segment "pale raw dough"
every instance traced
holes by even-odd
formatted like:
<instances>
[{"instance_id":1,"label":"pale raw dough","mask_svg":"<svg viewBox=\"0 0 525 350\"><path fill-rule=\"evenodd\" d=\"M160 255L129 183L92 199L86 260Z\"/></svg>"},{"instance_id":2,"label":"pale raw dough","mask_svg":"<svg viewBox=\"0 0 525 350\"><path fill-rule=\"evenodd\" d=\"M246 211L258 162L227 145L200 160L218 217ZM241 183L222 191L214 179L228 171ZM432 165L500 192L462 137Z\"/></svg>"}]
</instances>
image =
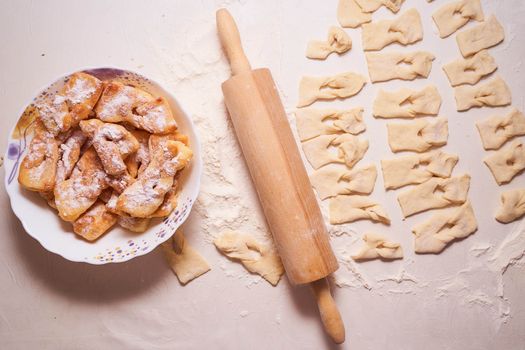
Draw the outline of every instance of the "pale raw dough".
<instances>
[{"instance_id":1,"label":"pale raw dough","mask_svg":"<svg viewBox=\"0 0 525 350\"><path fill-rule=\"evenodd\" d=\"M318 169L324 165L331 163L344 163L351 169L358 161L362 159L367 150L369 145L368 140L363 140L351 134L342 134L340 135L322 135L307 141L302 144L303 151L307 159L314 169ZM331 152L330 147L334 147L337 148L337 153Z\"/></svg>"},{"instance_id":2,"label":"pale raw dough","mask_svg":"<svg viewBox=\"0 0 525 350\"><path fill-rule=\"evenodd\" d=\"M371 13L376 11L382 6L387 7L392 12L396 13L400 10L401 6L405 0L355 0L363 12L367 13Z\"/></svg>"},{"instance_id":3,"label":"pale raw dough","mask_svg":"<svg viewBox=\"0 0 525 350\"><path fill-rule=\"evenodd\" d=\"M447 37L455 32L471 20L479 21L483 21L484 17L481 5L480 0L461 0L446 4L437 11L432 16L440 34L441 39Z\"/></svg>"},{"instance_id":4,"label":"pale raw dough","mask_svg":"<svg viewBox=\"0 0 525 350\"><path fill-rule=\"evenodd\" d=\"M363 109L361 107L347 110L323 109L324 110L309 108L298 109L295 113L297 130L301 141L305 141L321 135L325 135L345 133L356 135L364 131L366 127L363 121ZM327 119L331 123L326 123Z\"/></svg>"},{"instance_id":5,"label":"pale raw dough","mask_svg":"<svg viewBox=\"0 0 525 350\"><path fill-rule=\"evenodd\" d=\"M495 215L496 220L503 223L509 223L518 219L525 215L525 188L506 191L501 194L501 205L498 209Z\"/></svg>"},{"instance_id":6,"label":"pale raw dough","mask_svg":"<svg viewBox=\"0 0 525 350\"><path fill-rule=\"evenodd\" d=\"M473 233L477 230L477 221L471 204L467 201L462 206L441 211L434 215L424 222L415 226L412 231L415 236L414 246L415 252L420 254L429 253L440 253L452 240L465 238Z\"/></svg>"},{"instance_id":7,"label":"pale raw dough","mask_svg":"<svg viewBox=\"0 0 525 350\"><path fill-rule=\"evenodd\" d=\"M480 83L474 86L460 86L455 89L455 97L458 111L465 111L475 107L491 106L492 107L509 105L512 101L510 89L501 77L497 76L489 81Z\"/></svg>"},{"instance_id":8,"label":"pale raw dough","mask_svg":"<svg viewBox=\"0 0 525 350\"><path fill-rule=\"evenodd\" d=\"M423 154L405 156L393 159L381 160L381 165L383 174L384 184L386 190L399 188L411 184L420 184L426 182L432 177L449 178L453 170L459 159L457 155L449 154L442 151L436 151Z\"/></svg>"},{"instance_id":9,"label":"pale raw dough","mask_svg":"<svg viewBox=\"0 0 525 350\"><path fill-rule=\"evenodd\" d=\"M436 57L430 53L423 51L417 51L413 52L399 52L377 53L366 53L366 57L370 78L372 83L387 81L395 79L408 80L413 80L417 78L427 78L432 68L432 62Z\"/></svg>"},{"instance_id":10,"label":"pale raw dough","mask_svg":"<svg viewBox=\"0 0 525 350\"><path fill-rule=\"evenodd\" d=\"M337 17L338 21L342 27L349 28L356 28L360 26L364 23L367 23L371 21L371 14L363 12L355 0L339 0L337 11Z\"/></svg>"},{"instance_id":11,"label":"pale raw dough","mask_svg":"<svg viewBox=\"0 0 525 350\"><path fill-rule=\"evenodd\" d=\"M183 285L200 276L209 271L210 267L204 258L190 246L186 243L182 230L179 228L173 236L165 242L161 244L162 250L170 266L180 282Z\"/></svg>"},{"instance_id":12,"label":"pale raw dough","mask_svg":"<svg viewBox=\"0 0 525 350\"><path fill-rule=\"evenodd\" d=\"M398 200L403 214L405 218L418 213L432 209L441 208L452 205L461 204L467 200L467 196L470 184L470 177L467 173L461 176L453 177L448 179L432 178L426 182L416 186L398 195Z\"/></svg>"},{"instance_id":13,"label":"pale raw dough","mask_svg":"<svg viewBox=\"0 0 525 350\"><path fill-rule=\"evenodd\" d=\"M460 50L463 56L467 57L485 49L495 46L504 40L505 36L504 29L494 15L491 15L486 21L472 28L463 31L456 35L456 39Z\"/></svg>"},{"instance_id":14,"label":"pale raw dough","mask_svg":"<svg viewBox=\"0 0 525 350\"><path fill-rule=\"evenodd\" d=\"M398 43L404 45L412 44L423 39L423 32L420 15L416 9L412 8L393 20L383 20L376 22L363 24L362 29L362 43L364 51L375 51L383 49L384 47L393 43Z\"/></svg>"},{"instance_id":15,"label":"pale raw dough","mask_svg":"<svg viewBox=\"0 0 525 350\"><path fill-rule=\"evenodd\" d=\"M370 163L369 165L351 170L349 171L346 166L336 165L329 165L315 171L310 177L312 185L316 190L321 200L343 194L371 194L374 188L377 176L376 166Z\"/></svg>"},{"instance_id":16,"label":"pale raw dough","mask_svg":"<svg viewBox=\"0 0 525 350\"><path fill-rule=\"evenodd\" d=\"M357 94L362 89L366 82L365 78L361 75L354 73L348 72L333 76L323 77L302 77L299 88L299 100L298 107L304 107L309 105L320 99L327 100L338 98L346 98Z\"/></svg>"},{"instance_id":17,"label":"pale raw dough","mask_svg":"<svg viewBox=\"0 0 525 350\"><path fill-rule=\"evenodd\" d=\"M483 145L486 150L493 150L498 149L510 139L517 136L525 135L525 115L514 107L513 110L505 116L493 116L476 123Z\"/></svg>"},{"instance_id":18,"label":"pale raw dough","mask_svg":"<svg viewBox=\"0 0 525 350\"><path fill-rule=\"evenodd\" d=\"M448 139L448 122L446 117L439 117L432 120L417 120L407 123L387 123L388 142L390 147L393 152L409 151L420 152L424 152L434 147L439 147L445 145Z\"/></svg>"},{"instance_id":19,"label":"pale raw dough","mask_svg":"<svg viewBox=\"0 0 525 350\"><path fill-rule=\"evenodd\" d=\"M443 66L443 69L453 87L465 84L476 84L483 77L493 72L497 69L497 65L495 59L491 56L487 50L483 50L470 57L465 59L461 58Z\"/></svg>"},{"instance_id":20,"label":"pale raw dough","mask_svg":"<svg viewBox=\"0 0 525 350\"><path fill-rule=\"evenodd\" d=\"M390 219L381 205L367 196L349 195L340 195L330 199L329 208L330 224L341 224L353 222L359 220L369 220L386 224L390 224Z\"/></svg>"},{"instance_id":21,"label":"pale raw dough","mask_svg":"<svg viewBox=\"0 0 525 350\"><path fill-rule=\"evenodd\" d=\"M493 153L484 159L485 164L488 166L498 185L506 184L525 169L525 146L522 141L517 140Z\"/></svg>"},{"instance_id":22,"label":"pale raw dough","mask_svg":"<svg viewBox=\"0 0 525 350\"><path fill-rule=\"evenodd\" d=\"M260 275L270 283L275 286L279 281L284 272L284 268L280 258L276 251L270 245L262 244L250 235L233 231L226 231L213 241L219 251L230 259L239 261L248 271Z\"/></svg>"},{"instance_id":23,"label":"pale raw dough","mask_svg":"<svg viewBox=\"0 0 525 350\"><path fill-rule=\"evenodd\" d=\"M390 91L380 90L373 104L373 116L380 118L413 118L420 115L437 115L439 111L442 102L440 94L435 86L430 85L420 90L414 90L406 88L402 88L396 91Z\"/></svg>"},{"instance_id":24,"label":"pale raw dough","mask_svg":"<svg viewBox=\"0 0 525 350\"><path fill-rule=\"evenodd\" d=\"M384 259L386 260L403 259L403 250L400 244L393 242L389 241L383 236L378 234L372 233L366 233L362 238L365 243L358 253L352 256L353 259L358 261L363 260Z\"/></svg>"},{"instance_id":25,"label":"pale raw dough","mask_svg":"<svg viewBox=\"0 0 525 350\"><path fill-rule=\"evenodd\" d=\"M309 42L307 48L306 53L306 57L313 59L319 59L323 60L327 58L331 53L336 53L341 54L346 52L350 50L352 46L352 40L344 30L336 26L332 26L329 31L327 41L323 41L315 40Z\"/></svg>"}]
</instances>

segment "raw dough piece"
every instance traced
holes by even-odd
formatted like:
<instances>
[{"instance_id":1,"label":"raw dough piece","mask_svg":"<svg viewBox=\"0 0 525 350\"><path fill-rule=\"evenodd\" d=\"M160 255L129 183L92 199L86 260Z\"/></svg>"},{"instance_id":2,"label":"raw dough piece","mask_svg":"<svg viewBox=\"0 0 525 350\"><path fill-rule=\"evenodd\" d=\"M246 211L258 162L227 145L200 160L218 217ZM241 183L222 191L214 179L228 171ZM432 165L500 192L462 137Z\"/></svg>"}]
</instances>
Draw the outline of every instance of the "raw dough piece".
<instances>
[{"instance_id":1,"label":"raw dough piece","mask_svg":"<svg viewBox=\"0 0 525 350\"><path fill-rule=\"evenodd\" d=\"M186 242L182 229L178 229L174 235L165 242L161 244L162 250L168 263L180 282L180 283L184 285L196 278L211 270L206 260Z\"/></svg>"},{"instance_id":2,"label":"raw dough piece","mask_svg":"<svg viewBox=\"0 0 525 350\"><path fill-rule=\"evenodd\" d=\"M371 13L376 11L382 6L387 7L392 12L396 13L400 10L401 6L405 0L355 0L364 13Z\"/></svg>"},{"instance_id":3,"label":"raw dough piece","mask_svg":"<svg viewBox=\"0 0 525 350\"><path fill-rule=\"evenodd\" d=\"M356 135L362 132L366 129L363 119L363 108L356 108L348 110L344 110L326 109L322 110L310 108L298 109L295 113L297 130L301 141L305 141L321 135L347 133ZM330 124L325 123L326 119L332 121Z\"/></svg>"},{"instance_id":4,"label":"raw dough piece","mask_svg":"<svg viewBox=\"0 0 525 350\"><path fill-rule=\"evenodd\" d=\"M393 152L407 151L424 152L433 147L439 147L445 145L448 139L448 120L444 117L437 117L433 121L423 120L418 120L408 123L387 123L388 140L390 147Z\"/></svg>"},{"instance_id":5,"label":"raw dough piece","mask_svg":"<svg viewBox=\"0 0 525 350\"><path fill-rule=\"evenodd\" d=\"M413 80L419 77L427 78L432 68L432 61L436 58L431 53L422 51L414 52L399 52L377 53L366 53L366 57L370 78L373 83L387 81L395 79L408 80Z\"/></svg>"},{"instance_id":6,"label":"raw dough piece","mask_svg":"<svg viewBox=\"0 0 525 350\"><path fill-rule=\"evenodd\" d=\"M350 195L340 195L330 199L329 208L330 224L341 224L348 223L363 219L386 224L390 224L390 220L383 207L373 200L366 196Z\"/></svg>"},{"instance_id":7,"label":"raw dough piece","mask_svg":"<svg viewBox=\"0 0 525 350\"><path fill-rule=\"evenodd\" d=\"M479 22L484 20L484 17L481 5L480 0L459 0L461 1L452 2L445 5L433 14L433 18L439 31L441 39L447 37L455 32L471 20L474 20Z\"/></svg>"},{"instance_id":8,"label":"raw dough piece","mask_svg":"<svg viewBox=\"0 0 525 350\"><path fill-rule=\"evenodd\" d=\"M249 271L260 275L273 285L276 286L284 272L284 269L280 258L272 247L261 243L250 235L232 231L226 231L213 241L218 250L229 258L238 261Z\"/></svg>"},{"instance_id":9,"label":"raw dough piece","mask_svg":"<svg viewBox=\"0 0 525 350\"><path fill-rule=\"evenodd\" d=\"M487 50L483 50L470 57L465 59L461 58L443 66L443 68L450 82L453 87L465 84L476 84L483 77L493 72L498 68L494 58L489 53Z\"/></svg>"},{"instance_id":10,"label":"raw dough piece","mask_svg":"<svg viewBox=\"0 0 525 350\"><path fill-rule=\"evenodd\" d=\"M455 97L458 111L465 111L475 107L489 106L493 107L498 106L505 106L511 104L511 93L509 88L501 77L497 76L497 77L487 82L484 82L474 86L462 86L455 88Z\"/></svg>"},{"instance_id":11,"label":"raw dough piece","mask_svg":"<svg viewBox=\"0 0 525 350\"><path fill-rule=\"evenodd\" d=\"M494 15L491 15L486 21L470 29L465 30L456 35L456 39L460 50L463 56L467 57L485 49L495 46L504 40L505 36L504 29Z\"/></svg>"},{"instance_id":12,"label":"raw dough piece","mask_svg":"<svg viewBox=\"0 0 525 350\"><path fill-rule=\"evenodd\" d=\"M313 186L322 200L342 194L371 194L374 188L377 175L377 171L375 165L371 164L363 167L354 169L350 171L344 166L330 165L323 167L312 174L310 178Z\"/></svg>"},{"instance_id":13,"label":"raw dough piece","mask_svg":"<svg viewBox=\"0 0 525 350\"><path fill-rule=\"evenodd\" d=\"M411 44L421 40L423 37L423 32L420 15L416 9L412 8L393 20L381 20L381 21L363 24L362 29L362 42L364 51L375 51L383 49L384 47L393 43L399 43L403 45Z\"/></svg>"},{"instance_id":14,"label":"raw dough piece","mask_svg":"<svg viewBox=\"0 0 525 350\"><path fill-rule=\"evenodd\" d=\"M368 140L363 140L351 134L343 134L341 135L322 135L307 141L302 144L303 151L307 159L314 169L318 169L324 165L331 163L344 163L351 169L358 161L362 159L367 150L369 145ZM337 147L337 154L331 152L330 147Z\"/></svg>"},{"instance_id":15,"label":"raw dough piece","mask_svg":"<svg viewBox=\"0 0 525 350\"><path fill-rule=\"evenodd\" d=\"M525 116L515 108L505 116L493 116L484 120L480 121L476 123L483 145L486 150L493 150L498 149L510 139L517 136L525 135Z\"/></svg>"},{"instance_id":16,"label":"raw dough piece","mask_svg":"<svg viewBox=\"0 0 525 350\"><path fill-rule=\"evenodd\" d=\"M362 260L383 259L387 260L402 259L403 257L403 250L400 244L388 241L384 236L373 233L366 233L362 238L365 243L358 253L351 256L355 260Z\"/></svg>"},{"instance_id":17,"label":"raw dough piece","mask_svg":"<svg viewBox=\"0 0 525 350\"><path fill-rule=\"evenodd\" d=\"M139 148L139 143L135 137L124 127L117 124L105 123L97 119L88 119L80 122L80 127L83 133L89 137L102 163L107 174L112 175L122 175L127 169L126 165L124 162L128 155L136 152Z\"/></svg>"},{"instance_id":18,"label":"raw dough piece","mask_svg":"<svg viewBox=\"0 0 525 350\"><path fill-rule=\"evenodd\" d=\"M381 118L413 118L419 115L437 115L439 111L442 102L440 94L435 86L430 85L418 91L405 88L389 92L384 90L380 90L373 104L373 116Z\"/></svg>"},{"instance_id":19,"label":"raw dough piece","mask_svg":"<svg viewBox=\"0 0 525 350\"><path fill-rule=\"evenodd\" d=\"M335 52L339 54L345 53L351 49L352 45L352 40L344 30L336 26L332 26L329 31L327 41L317 41L319 40L309 41L306 52L306 57L313 59L319 59L323 60L327 58L331 53Z\"/></svg>"},{"instance_id":20,"label":"raw dough piece","mask_svg":"<svg viewBox=\"0 0 525 350\"><path fill-rule=\"evenodd\" d=\"M517 140L490 155L484 159L485 164L488 166L498 185L501 185L509 182L517 175L525 169L525 146L522 141Z\"/></svg>"},{"instance_id":21,"label":"raw dough piece","mask_svg":"<svg viewBox=\"0 0 525 350\"><path fill-rule=\"evenodd\" d=\"M467 173L461 176L453 177L448 179L432 178L426 182L416 186L398 195L398 200L403 214L405 218L424 211L463 203L467 200L467 196L470 184L470 177Z\"/></svg>"},{"instance_id":22,"label":"raw dough piece","mask_svg":"<svg viewBox=\"0 0 525 350\"><path fill-rule=\"evenodd\" d=\"M525 188L520 189L516 189L507 191L501 194L501 207L497 211L495 217L497 221L504 223L508 223L516 220L520 218L525 215Z\"/></svg>"},{"instance_id":23,"label":"raw dough piece","mask_svg":"<svg viewBox=\"0 0 525 350\"><path fill-rule=\"evenodd\" d=\"M117 221L117 215L114 214L108 211L104 203L99 200L88 210L77 219L73 224L73 230L78 235L89 241L94 241L100 237L112 227Z\"/></svg>"},{"instance_id":24,"label":"raw dough piece","mask_svg":"<svg viewBox=\"0 0 525 350\"><path fill-rule=\"evenodd\" d=\"M304 107L309 105L320 99L328 100L338 98L346 98L357 94L362 89L366 82L365 78L357 73L347 72L333 76L323 77L302 77L299 88L299 100L298 107Z\"/></svg>"},{"instance_id":25,"label":"raw dough piece","mask_svg":"<svg viewBox=\"0 0 525 350\"><path fill-rule=\"evenodd\" d=\"M399 188L411 184L421 184L433 177L449 178L453 170L459 159L457 155L450 154L440 151L435 151L424 154L403 156L395 159L381 160L381 164L383 173L384 185L386 190Z\"/></svg>"},{"instance_id":26,"label":"raw dough piece","mask_svg":"<svg viewBox=\"0 0 525 350\"><path fill-rule=\"evenodd\" d=\"M467 201L462 206L441 211L431 217L426 221L415 226L412 231L415 236L414 246L415 252L420 254L429 253L440 253L452 240L464 238L477 231L477 222L471 204Z\"/></svg>"},{"instance_id":27,"label":"raw dough piece","mask_svg":"<svg viewBox=\"0 0 525 350\"><path fill-rule=\"evenodd\" d=\"M337 17L338 21L342 27L349 28L356 28L360 26L364 23L367 23L371 21L371 13L364 13L355 0L339 0L337 11Z\"/></svg>"},{"instance_id":28,"label":"raw dough piece","mask_svg":"<svg viewBox=\"0 0 525 350\"><path fill-rule=\"evenodd\" d=\"M28 148L28 152L25 156L20 166L18 178L19 183L27 190L41 192L48 192L53 190L55 183L57 167L57 163L59 158L59 144L51 132L48 131L39 119L35 123L34 136Z\"/></svg>"}]
</instances>

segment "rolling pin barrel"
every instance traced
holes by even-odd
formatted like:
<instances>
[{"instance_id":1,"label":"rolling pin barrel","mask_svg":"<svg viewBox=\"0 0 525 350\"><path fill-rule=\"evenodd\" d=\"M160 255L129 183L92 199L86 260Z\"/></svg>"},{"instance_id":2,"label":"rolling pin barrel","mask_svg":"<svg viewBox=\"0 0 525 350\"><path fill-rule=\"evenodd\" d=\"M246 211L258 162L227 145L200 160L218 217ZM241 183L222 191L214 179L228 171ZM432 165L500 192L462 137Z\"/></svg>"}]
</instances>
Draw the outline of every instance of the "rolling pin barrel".
<instances>
[{"instance_id":1,"label":"rolling pin barrel","mask_svg":"<svg viewBox=\"0 0 525 350\"><path fill-rule=\"evenodd\" d=\"M338 268L338 263L331 249L324 221L301 158L276 86L268 69L252 70L243 50L236 24L227 10L222 9L217 12L217 24L220 40L231 65L233 76L222 85L226 105L258 195L263 210L290 282L295 285L310 283L317 301L324 327L332 339L337 343L343 342L345 337L344 325L325 278Z\"/></svg>"}]
</instances>

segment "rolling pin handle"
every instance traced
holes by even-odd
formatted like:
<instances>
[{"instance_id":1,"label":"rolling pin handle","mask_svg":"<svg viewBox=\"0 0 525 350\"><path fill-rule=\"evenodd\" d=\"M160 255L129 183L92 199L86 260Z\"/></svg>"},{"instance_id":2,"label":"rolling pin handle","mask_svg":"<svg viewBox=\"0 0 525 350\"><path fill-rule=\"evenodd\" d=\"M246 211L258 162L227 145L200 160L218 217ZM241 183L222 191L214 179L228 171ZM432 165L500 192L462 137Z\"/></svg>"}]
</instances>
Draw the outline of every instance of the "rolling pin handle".
<instances>
[{"instance_id":1,"label":"rolling pin handle","mask_svg":"<svg viewBox=\"0 0 525 350\"><path fill-rule=\"evenodd\" d=\"M244 52L241 41L239 32L236 24L228 9L222 8L216 12L216 19L219 36L222 46L229 60L233 76L244 72L250 72L251 68L250 64Z\"/></svg>"},{"instance_id":2,"label":"rolling pin handle","mask_svg":"<svg viewBox=\"0 0 525 350\"><path fill-rule=\"evenodd\" d=\"M335 343L340 344L345 341L345 331L344 324L336 304L331 294L329 284L325 277L321 279L313 282L312 281L311 286L316 298L322 322L327 333Z\"/></svg>"}]
</instances>

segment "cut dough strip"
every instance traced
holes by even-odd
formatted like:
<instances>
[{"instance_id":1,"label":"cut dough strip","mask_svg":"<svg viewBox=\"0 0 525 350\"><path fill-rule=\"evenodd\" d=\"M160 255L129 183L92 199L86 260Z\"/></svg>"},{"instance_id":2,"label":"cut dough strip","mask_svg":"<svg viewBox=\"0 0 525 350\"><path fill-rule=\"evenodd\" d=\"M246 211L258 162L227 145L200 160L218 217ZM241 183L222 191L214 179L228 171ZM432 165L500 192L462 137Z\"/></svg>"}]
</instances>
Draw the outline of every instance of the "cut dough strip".
<instances>
[{"instance_id":1,"label":"cut dough strip","mask_svg":"<svg viewBox=\"0 0 525 350\"><path fill-rule=\"evenodd\" d=\"M376 11L382 6L387 7L392 12L396 13L400 10L401 6L405 0L355 0L363 12L367 13L371 13Z\"/></svg>"},{"instance_id":2,"label":"cut dough strip","mask_svg":"<svg viewBox=\"0 0 525 350\"><path fill-rule=\"evenodd\" d=\"M339 0L337 11L337 17L338 21L342 27L347 28L356 28L360 26L364 23L370 22L372 18L370 13L365 13L357 3L356 0Z\"/></svg>"},{"instance_id":3,"label":"cut dough strip","mask_svg":"<svg viewBox=\"0 0 525 350\"><path fill-rule=\"evenodd\" d=\"M393 43L398 43L404 45L412 44L423 39L423 32L420 15L416 9L413 8L408 10L394 20L385 20L364 24L362 27L362 41L364 51L375 51L380 50Z\"/></svg>"},{"instance_id":4,"label":"cut dough strip","mask_svg":"<svg viewBox=\"0 0 525 350\"><path fill-rule=\"evenodd\" d=\"M346 134L340 135L323 135L307 141L302 144L303 151L307 159L314 169L317 169L329 163L344 163L351 169L358 161L362 159L367 150L369 145L368 140L362 140L354 135ZM329 148L332 146L337 148L338 150L337 154L332 153Z\"/></svg>"},{"instance_id":5,"label":"cut dough strip","mask_svg":"<svg viewBox=\"0 0 525 350\"><path fill-rule=\"evenodd\" d=\"M386 224L390 224L390 220L383 207L373 200L366 196L350 195L340 195L330 199L329 208L330 224L341 224L353 222L359 220L369 220Z\"/></svg>"},{"instance_id":6,"label":"cut dough strip","mask_svg":"<svg viewBox=\"0 0 525 350\"><path fill-rule=\"evenodd\" d=\"M304 107L309 105L320 99L327 100L338 98L348 98L360 92L366 82L365 78L357 73L348 72L333 76L323 77L302 77L299 88L299 100L298 107Z\"/></svg>"},{"instance_id":7,"label":"cut dough strip","mask_svg":"<svg viewBox=\"0 0 525 350\"><path fill-rule=\"evenodd\" d=\"M306 141L321 135L328 135L333 134L348 133L356 135L364 131L366 127L363 121L363 108L357 108L346 110L326 109L322 110L310 108L298 109L295 113L297 130L301 141ZM325 123L328 119L332 123Z\"/></svg>"},{"instance_id":8,"label":"cut dough strip","mask_svg":"<svg viewBox=\"0 0 525 350\"><path fill-rule=\"evenodd\" d=\"M474 233L477 229L477 222L471 204L467 201L462 206L437 213L424 222L415 226L412 231L415 236L414 248L416 253L422 254L429 253L440 253L451 241L464 238Z\"/></svg>"},{"instance_id":9,"label":"cut dough strip","mask_svg":"<svg viewBox=\"0 0 525 350\"><path fill-rule=\"evenodd\" d=\"M484 20L484 16L481 5L480 0L459 0L461 1L452 2L445 5L435 12L432 16L440 34L441 39L447 37L455 32L471 20L474 20L479 22Z\"/></svg>"},{"instance_id":10,"label":"cut dough strip","mask_svg":"<svg viewBox=\"0 0 525 350\"><path fill-rule=\"evenodd\" d=\"M494 15L491 15L486 21L470 29L465 30L459 33L456 38L459 48L463 56L466 57L470 56L482 50L495 46L504 40L505 36L504 29Z\"/></svg>"},{"instance_id":11,"label":"cut dough strip","mask_svg":"<svg viewBox=\"0 0 525 350\"><path fill-rule=\"evenodd\" d=\"M390 91L380 90L373 104L373 113L374 117L383 118L413 118L419 115L437 115L439 111L442 102L440 94L435 86L430 85L418 91L413 89L402 88L396 91Z\"/></svg>"},{"instance_id":12,"label":"cut dough strip","mask_svg":"<svg viewBox=\"0 0 525 350\"><path fill-rule=\"evenodd\" d=\"M498 209L495 216L496 220L502 223L509 223L518 219L525 215L525 188L520 189L516 189L507 191L501 194L501 205Z\"/></svg>"},{"instance_id":13,"label":"cut dough strip","mask_svg":"<svg viewBox=\"0 0 525 350\"><path fill-rule=\"evenodd\" d=\"M493 153L484 159L485 164L488 166L498 185L509 183L511 180L525 169L525 145L520 140L515 140L515 141L501 149Z\"/></svg>"},{"instance_id":14,"label":"cut dough strip","mask_svg":"<svg viewBox=\"0 0 525 350\"><path fill-rule=\"evenodd\" d=\"M319 59L323 60L327 58L331 53L336 53L341 54L346 52L350 50L352 46L352 40L344 30L336 26L332 26L329 31L327 41L322 41L314 40L309 42L307 48L306 53L306 57L313 59Z\"/></svg>"},{"instance_id":15,"label":"cut dough strip","mask_svg":"<svg viewBox=\"0 0 525 350\"><path fill-rule=\"evenodd\" d=\"M403 250L400 244L389 241L383 236L378 234L372 233L366 233L362 238L365 243L358 253L352 256L353 259L358 261L363 260L383 259L387 260L402 259L403 257Z\"/></svg>"},{"instance_id":16,"label":"cut dough strip","mask_svg":"<svg viewBox=\"0 0 525 350\"><path fill-rule=\"evenodd\" d=\"M436 57L430 53L422 51L414 52L366 53L366 57L370 78L373 83L387 81L395 79L408 80L413 80L419 77L424 78L428 77L432 68L432 62Z\"/></svg>"},{"instance_id":17,"label":"cut dough strip","mask_svg":"<svg viewBox=\"0 0 525 350\"><path fill-rule=\"evenodd\" d=\"M413 188L399 194L398 199L402 212L405 218L418 213L432 209L441 208L452 205L461 204L466 201L470 183L470 176L466 174L460 176L454 177L448 179L432 178L426 182L416 186Z\"/></svg>"},{"instance_id":18,"label":"cut dough strip","mask_svg":"<svg viewBox=\"0 0 525 350\"><path fill-rule=\"evenodd\" d=\"M488 106L492 107L509 105L512 101L510 89L501 77L497 76L491 80L474 86L460 86L455 89L455 97L458 111L465 111L475 107L479 107Z\"/></svg>"},{"instance_id":19,"label":"cut dough strip","mask_svg":"<svg viewBox=\"0 0 525 350\"><path fill-rule=\"evenodd\" d=\"M446 117L439 117L432 121L424 120L418 120L408 123L388 123L387 128L389 145L393 153L404 151L424 152L434 147L439 147L445 145L448 139L448 122Z\"/></svg>"},{"instance_id":20,"label":"cut dough strip","mask_svg":"<svg viewBox=\"0 0 525 350\"><path fill-rule=\"evenodd\" d=\"M165 242L161 244L162 250L168 263L180 282L180 283L184 285L196 278L210 271L210 267L205 259L189 245L186 241L182 230L179 228L173 236Z\"/></svg>"},{"instance_id":21,"label":"cut dough strip","mask_svg":"<svg viewBox=\"0 0 525 350\"><path fill-rule=\"evenodd\" d=\"M385 190L396 189L411 184L421 184L433 177L449 178L453 170L459 159L457 155L449 154L442 151L437 151L419 155L412 155L400 157L395 159L381 160L381 164L383 175Z\"/></svg>"},{"instance_id":22,"label":"cut dough strip","mask_svg":"<svg viewBox=\"0 0 525 350\"><path fill-rule=\"evenodd\" d=\"M469 58L463 59L461 58L443 66L443 69L453 87L465 84L476 84L483 77L492 73L497 69L497 65L495 59L489 54L487 50L483 50Z\"/></svg>"},{"instance_id":23,"label":"cut dough strip","mask_svg":"<svg viewBox=\"0 0 525 350\"><path fill-rule=\"evenodd\" d=\"M345 167L334 165L330 165L323 167L312 174L310 178L313 186L322 200L342 194L371 194L374 188L377 176L376 166L372 164L363 167L354 169L350 171Z\"/></svg>"},{"instance_id":24,"label":"cut dough strip","mask_svg":"<svg viewBox=\"0 0 525 350\"><path fill-rule=\"evenodd\" d=\"M267 245L261 243L249 235L233 231L225 231L213 242L219 251L230 259L239 261L248 271L260 275L270 283L275 286L279 281L284 272L284 269L280 258L273 248Z\"/></svg>"},{"instance_id":25,"label":"cut dough strip","mask_svg":"<svg viewBox=\"0 0 525 350\"><path fill-rule=\"evenodd\" d=\"M505 116L493 116L484 120L477 122L476 125L480 135L483 145L486 150L493 150L498 149L510 139L517 136L525 135L525 117L522 112L513 107L513 110Z\"/></svg>"}]
</instances>

